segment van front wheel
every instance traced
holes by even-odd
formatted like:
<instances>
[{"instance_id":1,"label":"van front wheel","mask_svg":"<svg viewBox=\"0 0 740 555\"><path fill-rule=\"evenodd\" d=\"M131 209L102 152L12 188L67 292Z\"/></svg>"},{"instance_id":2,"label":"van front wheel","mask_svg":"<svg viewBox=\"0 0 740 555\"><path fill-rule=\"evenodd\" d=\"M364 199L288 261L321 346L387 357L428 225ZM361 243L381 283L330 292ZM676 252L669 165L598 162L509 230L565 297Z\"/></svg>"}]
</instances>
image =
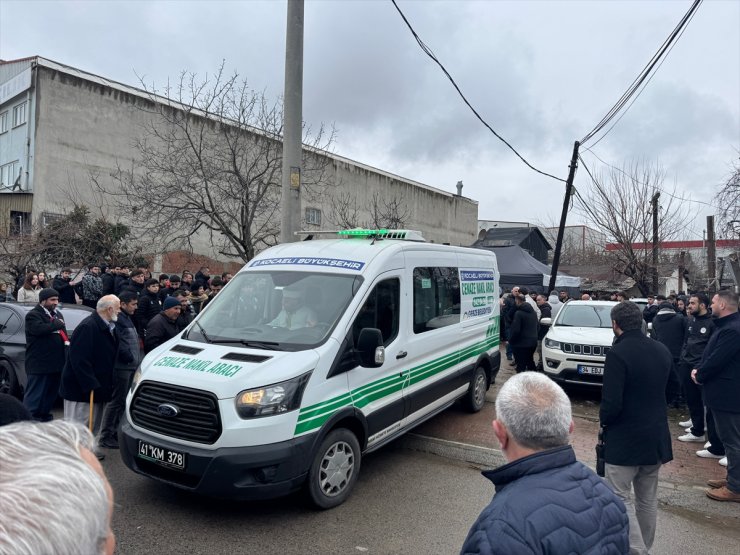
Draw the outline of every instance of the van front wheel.
<instances>
[{"instance_id":1,"label":"van front wheel","mask_svg":"<svg viewBox=\"0 0 740 555\"><path fill-rule=\"evenodd\" d=\"M321 509L327 509L332 508L344 502L349 495L356 481L360 469L361 455L359 443L355 435L344 427L331 431L321 444L314 457L308 478L308 493L312 504Z\"/></svg>"},{"instance_id":2,"label":"van front wheel","mask_svg":"<svg viewBox=\"0 0 740 555\"><path fill-rule=\"evenodd\" d=\"M483 367L477 366L474 371L470 384L469 389L464 400L465 408L470 412L474 413L478 412L484 407L486 392L488 388L488 383L486 373Z\"/></svg>"}]
</instances>

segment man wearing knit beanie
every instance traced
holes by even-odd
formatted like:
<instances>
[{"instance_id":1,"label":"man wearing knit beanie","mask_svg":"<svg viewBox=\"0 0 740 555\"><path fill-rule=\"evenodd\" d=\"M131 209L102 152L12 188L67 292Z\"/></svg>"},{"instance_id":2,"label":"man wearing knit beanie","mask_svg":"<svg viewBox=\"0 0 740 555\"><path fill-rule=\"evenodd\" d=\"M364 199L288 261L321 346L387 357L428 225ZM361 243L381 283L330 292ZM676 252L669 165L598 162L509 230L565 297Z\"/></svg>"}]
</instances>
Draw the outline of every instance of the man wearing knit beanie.
<instances>
[{"instance_id":1,"label":"man wearing knit beanie","mask_svg":"<svg viewBox=\"0 0 740 555\"><path fill-rule=\"evenodd\" d=\"M51 410L57 398L62 370L65 362L66 350L69 343L63 316L57 309L59 302L59 294L54 288L46 288L39 292L39 303L27 313L25 319L26 351L25 368L28 379L24 397L24 403L34 419L42 422L52 420Z\"/></svg>"},{"instance_id":2,"label":"man wearing knit beanie","mask_svg":"<svg viewBox=\"0 0 740 555\"><path fill-rule=\"evenodd\" d=\"M145 353L148 353L173 337L180 331L177 320L181 310L181 305L179 300L170 296L164 299L162 311L151 319L147 327L144 342Z\"/></svg>"}]
</instances>

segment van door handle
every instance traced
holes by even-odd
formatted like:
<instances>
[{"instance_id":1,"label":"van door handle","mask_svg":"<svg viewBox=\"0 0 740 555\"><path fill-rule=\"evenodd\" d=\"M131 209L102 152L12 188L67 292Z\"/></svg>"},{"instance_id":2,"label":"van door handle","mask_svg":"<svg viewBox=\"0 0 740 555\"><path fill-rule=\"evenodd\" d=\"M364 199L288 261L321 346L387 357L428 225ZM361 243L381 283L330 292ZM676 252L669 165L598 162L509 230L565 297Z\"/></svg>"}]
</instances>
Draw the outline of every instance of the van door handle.
<instances>
[{"instance_id":1,"label":"van door handle","mask_svg":"<svg viewBox=\"0 0 740 555\"><path fill-rule=\"evenodd\" d=\"M401 359L406 357L408 353L405 351L401 351L396 355L396 359Z\"/></svg>"}]
</instances>

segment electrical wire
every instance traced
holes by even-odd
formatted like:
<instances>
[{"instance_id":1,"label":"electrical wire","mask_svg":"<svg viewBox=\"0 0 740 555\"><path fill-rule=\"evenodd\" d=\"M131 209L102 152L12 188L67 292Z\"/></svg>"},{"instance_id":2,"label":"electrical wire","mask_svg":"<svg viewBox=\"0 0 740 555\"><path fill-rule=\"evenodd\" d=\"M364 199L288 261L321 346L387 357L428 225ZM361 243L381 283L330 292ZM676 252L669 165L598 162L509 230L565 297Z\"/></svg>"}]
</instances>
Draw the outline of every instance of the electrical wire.
<instances>
[{"instance_id":1,"label":"electrical wire","mask_svg":"<svg viewBox=\"0 0 740 555\"><path fill-rule=\"evenodd\" d=\"M459 95L480 122L497 138L502 142L528 167L538 173L564 183L567 181L563 179L538 169L531 164L507 141L492 128L480 115L467 99L451 75L429 47L423 42L397 4L395 0L390 0L393 4L423 52L437 64L456 90Z\"/></svg>"},{"instance_id":2,"label":"electrical wire","mask_svg":"<svg viewBox=\"0 0 740 555\"><path fill-rule=\"evenodd\" d=\"M678 196L661 188L656 185L651 185L657 190L677 200L685 202L690 202L705 205L717 210L721 210L721 208L708 202ZM628 174L622 169L606 162L593 151L592 148L588 147L584 149L596 158L603 164L619 172L640 184L645 186L645 183L639 181ZM579 158L583 161L583 160L579 154Z\"/></svg>"},{"instance_id":3,"label":"electrical wire","mask_svg":"<svg viewBox=\"0 0 740 555\"><path fill-rule=\"evenodd\" d=\"M668 37L623 94L602 119L580 142L584 144L589 140L608 124L622 109L641 86L643 90L649 81L645 81L648 76L653 72L653 68L660 68L659 61L665 58L672 48L674 44L682 34L685 27L693 17L702 0L695 0L692 5ZM612 129L610 128L607 133Z\"/></svg>"}]
</instances>

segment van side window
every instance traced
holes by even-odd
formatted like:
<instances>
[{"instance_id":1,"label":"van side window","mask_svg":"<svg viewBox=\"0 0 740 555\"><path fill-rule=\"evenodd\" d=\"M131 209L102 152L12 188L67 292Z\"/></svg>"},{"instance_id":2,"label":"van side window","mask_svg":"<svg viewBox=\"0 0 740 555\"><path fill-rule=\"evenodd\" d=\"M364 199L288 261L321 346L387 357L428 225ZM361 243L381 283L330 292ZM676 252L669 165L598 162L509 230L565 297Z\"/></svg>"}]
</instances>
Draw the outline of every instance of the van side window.
<instances>
[{"instance_id":1,"label":"van side window","mask_svg":"<svg viewBox=\"0 0 740 555\"><path fill-rule=\"evenodd\" d=\"M384 346L388 346L397 336L399 328L399 320L400 282L398 278L384 280L377 284L371 292L356 319L352 327L353 338L356 346L361 328L378 328L382 334Z\"/></svg>"},{"instance_id":2,"label":"van side window","mask_svg":"<svg viewBox=\"0 0 740 555\"><path fill-rule=\"evenodd\" d=\"M418 334L435 329L455 324L460 322L460 286L458 269L450 267L420 267L413 270L414 333Z\"/></svg>"}]
</instances>

